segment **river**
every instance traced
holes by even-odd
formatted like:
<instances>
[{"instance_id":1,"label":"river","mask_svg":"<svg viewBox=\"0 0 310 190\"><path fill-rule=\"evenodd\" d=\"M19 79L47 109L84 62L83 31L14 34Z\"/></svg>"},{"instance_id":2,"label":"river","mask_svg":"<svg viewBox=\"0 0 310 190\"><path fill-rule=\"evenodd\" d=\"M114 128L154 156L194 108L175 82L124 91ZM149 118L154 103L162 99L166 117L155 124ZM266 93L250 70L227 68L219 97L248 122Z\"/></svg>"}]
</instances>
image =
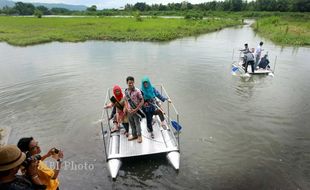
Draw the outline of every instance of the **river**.
<instances>
[{"instance_id":1,"label":"river","mask_svg":"<svg viewBox=\"0 0 310 190\"><path fill-rule=\"evenodd\" d=\"M220 31L194 37L184 38L165 43L92 41L80 43L61 43L57 42L25 47L16 47L0 42L0 126L8 126L13 129L9 141L15 145L20 137L31 136L37 139L44 152L53 147L62 148L68 165L62 170L60 175L61 189L242 189L310 189L310 66L309 62L310 48L304 47L281 47L258 35L248 26L229 28ZM183 127L181 138L181 163L180 170L177 174L163 156L159 156L126 160L115 183L111 180L105 161L99 121L104 101L106 89L117 83L125 88L125 78L129 75L135 76L139 88L141 76L148 75L153 83L164 85L180 114L180 120ZM271 63L277 57L275 76L256 76L246 79L230 75L233 49L242 48L244 43L248 43L250 47L256 47L260 41L264 41L263 49L269 52ZM83 164L88 167L77 168Z\"/></svg>"}]
</instances>

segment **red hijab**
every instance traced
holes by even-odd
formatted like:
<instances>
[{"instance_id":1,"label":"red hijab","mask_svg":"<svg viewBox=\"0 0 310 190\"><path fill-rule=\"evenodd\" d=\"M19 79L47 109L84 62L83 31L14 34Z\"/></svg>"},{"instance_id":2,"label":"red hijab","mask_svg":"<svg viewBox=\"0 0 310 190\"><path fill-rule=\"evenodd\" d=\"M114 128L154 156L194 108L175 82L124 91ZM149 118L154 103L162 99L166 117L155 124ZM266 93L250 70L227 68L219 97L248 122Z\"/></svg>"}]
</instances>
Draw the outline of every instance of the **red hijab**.
<instances>
[{"instance_id":1,"label":"red hijab","mask_svg":"<svg viewBox=\"0 0 310 190\"><path fill-rule=\"evenodd\" d=\"M121 100L123 97L122 88L121 90L120 86L116 85L113 87L113 91L114 97L115 97L117 101L121 101ZM118 90L120 92L119 95L116 95L116 91Z\"/></svg>"}]
</instances>

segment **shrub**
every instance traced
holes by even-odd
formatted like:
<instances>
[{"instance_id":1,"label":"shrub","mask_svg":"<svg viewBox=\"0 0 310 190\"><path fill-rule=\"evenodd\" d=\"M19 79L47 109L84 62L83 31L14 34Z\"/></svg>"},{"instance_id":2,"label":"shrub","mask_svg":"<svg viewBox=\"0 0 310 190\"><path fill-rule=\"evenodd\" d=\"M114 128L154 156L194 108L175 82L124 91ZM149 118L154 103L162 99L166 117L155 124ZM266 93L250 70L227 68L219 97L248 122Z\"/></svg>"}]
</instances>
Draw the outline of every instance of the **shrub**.
<instances>
[{"instance_id":1,"label":"shrub","mask_svg":"<svg viewBox=\"0 0 310 190\"><path fill-rule=\"evenodd\" d=\"M34 11L34 16L36 16L38 18L42 18L43 12L37 9Z\"/></svg>"}]
</instances>

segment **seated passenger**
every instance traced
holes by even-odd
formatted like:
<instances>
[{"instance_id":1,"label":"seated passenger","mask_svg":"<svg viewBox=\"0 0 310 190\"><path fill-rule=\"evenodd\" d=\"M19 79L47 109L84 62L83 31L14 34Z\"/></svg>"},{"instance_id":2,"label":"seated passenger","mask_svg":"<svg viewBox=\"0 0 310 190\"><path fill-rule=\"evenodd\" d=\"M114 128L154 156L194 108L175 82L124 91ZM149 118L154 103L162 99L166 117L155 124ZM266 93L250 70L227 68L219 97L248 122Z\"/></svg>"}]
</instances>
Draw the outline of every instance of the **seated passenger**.
<instances>
[{"instance_id":1,"label":"seated passenger","mask_svg":"<svg viewBox=\"0 0 310 190\"><path fill-rule=\"evenodd\" d=\"M151 133L151 137L154 138L152 123L153 114L154 115L159 115L163 128L166 124L165 123L164 114L163 110L158 106L156 101L156 97L162 101L163 103L166 99L170 104L171 100L161 95L152 85L148 77L145 76L142 80L142 85L141 90L143 94L144 102L143 106L142 108L146 116L147 124L148 131Z\"/></svg>"},{"instance_id":2,"label":"seated passenger","mask_svg":"<svg viewBox=\"0 0 310 190\"><path fill-rule=\"evenodd\" d=\"M114 118L115 118L113 122L114 124L115 122L115 127L112 128L111 133L119 130L121 122L122 123L125 129L125 133L124 133L128 138L129 126L125 106L124 107L125 101L124 96L121 89L118 85L115 85L113 88L113 95L110 99L111 101L112 102L104 107L105 109L108 108L114 107L116 110L116 117L115 117L111 115L111 119ZM112 112L113 114L113 111Z\"/></svg>"},{"instance_id":3,"label":"seated passenger","mask_svg":"<svg viewBox=\"0 0 310 190\"><path fill-rule=\"evenodd\" d=\"M266 69L270 68L269 63L270 63L267 57L269 56L266 54L261 58L261 60L258 66L260 67L258 68Z\"/></svg>"}]
</instances>

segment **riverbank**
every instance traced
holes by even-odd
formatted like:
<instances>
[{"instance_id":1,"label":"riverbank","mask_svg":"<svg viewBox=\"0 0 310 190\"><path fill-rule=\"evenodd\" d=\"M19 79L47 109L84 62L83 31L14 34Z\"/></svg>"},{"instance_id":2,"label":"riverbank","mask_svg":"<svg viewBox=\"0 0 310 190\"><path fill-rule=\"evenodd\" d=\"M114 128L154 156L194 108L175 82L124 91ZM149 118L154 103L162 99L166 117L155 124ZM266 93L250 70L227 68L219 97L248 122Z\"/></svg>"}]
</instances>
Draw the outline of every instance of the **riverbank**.
<instances>
[{"instance_id":1,"label":"riverbank","mask_svg":"<svg viewBox=\"0 0 310 190\"><path fill-rule=\"evenodd\" d=\"M280 16L274 16L260 19L258 19L252 26L255 31L261 35L272 40L272 41L281 45L310 46L310 24L309 17L304 17L296 18L298 17Z\"/></svg>"},{"instance_id":2,"label":"riverbank","mask_svg":"<svg viewBox=\"0 0 310 190\"><path fill-rule=\"evenodd\" d=\"M0 18L0 41L4 41L12 45L23 46L45 43L54 41L67 42L77 42L89 40L103 40L126 41L167 41L188 36L192 36L219 30L223 28L242 24L241 20L233 19L208 19L200 20L164 18L160 18L156 17L152 18L136 18L132 17L128 18L121 18L101 17L97 18L93 17L81 18L44 18L40 19L32 17L15 17L5 16Z\"/></svg>"}]
</instances>

